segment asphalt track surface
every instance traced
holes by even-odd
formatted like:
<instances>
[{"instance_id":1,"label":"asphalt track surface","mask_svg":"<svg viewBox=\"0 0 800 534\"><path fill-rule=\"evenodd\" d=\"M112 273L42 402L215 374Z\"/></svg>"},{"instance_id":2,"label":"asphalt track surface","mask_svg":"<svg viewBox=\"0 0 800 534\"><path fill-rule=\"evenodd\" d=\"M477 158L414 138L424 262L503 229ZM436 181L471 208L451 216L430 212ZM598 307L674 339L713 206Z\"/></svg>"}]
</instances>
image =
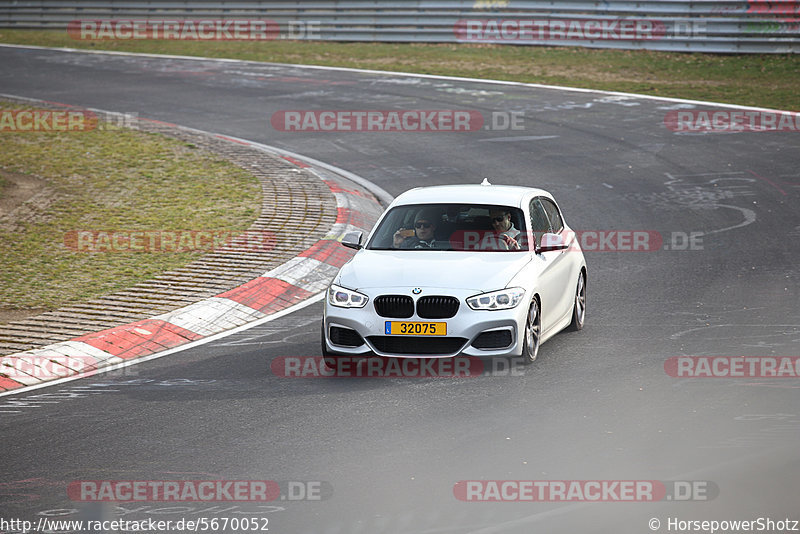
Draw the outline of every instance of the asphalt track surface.
<instances>
[{"instance_id":1,"label":"asphalt track surface","mask_svg":"<svg viewBox=\"0 0 800 534\"><path fill-rule=\"evenodd\" d=\"M269 363L281 356L318 356L320 304L218 341L127 369L124 374L97 376L0 401L0 507L2 518L87 517L99 510L70 501L64 488L75 480L242 479L325 482L325 500L277 501L270 506L242 503L129 503L100 511L110 517L173 520L203 517L268 517L270 533L482 532L652 532L647 521L658 518L666 532L669 520L800 519L800 382L796 379L677 379L665 373L664 360L674 356L800 356L800 292L797 285L800 229L798 133L677 134L664 127L664 114L687 104L542 88L262 64L121 56L0 48L0 92L122 112L253 140L301 153L356 173L396 195L417 185L479 182L486 175L496 183L538 186L554 193L571 227L584 230L651 230L664 235L664 246L652 252L587 252L589 295L587 326L579 333L562 333L543 345L538 362L516 374L450 379L373 378L297 379L275 377ZM710 482L714 499L686 502L462 502L454 497L453 485L462 480L690 480ZM484 113L524 112L524 130L482 130L465 133L279 132L268 120L277 110L300 110L468 109ZM703 233L693 251L671 246L691 232ZM48 402L34 394L72 392Z\"/></svg>"}]
</instances>

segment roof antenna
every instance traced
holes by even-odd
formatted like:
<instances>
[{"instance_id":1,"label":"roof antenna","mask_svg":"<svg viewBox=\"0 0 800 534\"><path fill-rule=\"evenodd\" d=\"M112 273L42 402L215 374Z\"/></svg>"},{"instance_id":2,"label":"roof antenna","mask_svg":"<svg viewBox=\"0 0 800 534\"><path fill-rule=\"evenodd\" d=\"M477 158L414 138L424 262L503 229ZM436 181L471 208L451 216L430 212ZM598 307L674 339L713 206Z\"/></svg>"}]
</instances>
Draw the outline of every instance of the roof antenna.
<instances>
[{"instance_id":1,"label":"roof antenna","mask_svg":"<svg viewBox=\"0 0 800 534\"><path fill-rule=\"evenodd\" d=\"M481 183L480 185L483 186L490 186L492 185L489 181L488 177L485 177Z\"/></svg>"}]
</instances>

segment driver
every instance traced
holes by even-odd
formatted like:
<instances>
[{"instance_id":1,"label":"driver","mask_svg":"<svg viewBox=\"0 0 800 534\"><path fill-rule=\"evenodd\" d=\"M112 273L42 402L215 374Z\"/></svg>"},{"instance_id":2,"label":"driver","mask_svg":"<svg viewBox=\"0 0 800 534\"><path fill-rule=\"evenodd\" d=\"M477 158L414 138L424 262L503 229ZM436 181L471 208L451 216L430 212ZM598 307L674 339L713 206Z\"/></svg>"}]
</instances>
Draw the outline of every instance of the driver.
<instances>
[{"instance_id":1,"label":"driver","mask_svg":"<svg viewBox=\"0 0 800 534\"><path fill-rule=\"evenodd\" d=\"M492 208L490 211L491 222L494 231L497 235L500 247L506 250L520 250L519 237L521 232L513 226L510 212L501 208Z\"/></svg>"}]
</instances>

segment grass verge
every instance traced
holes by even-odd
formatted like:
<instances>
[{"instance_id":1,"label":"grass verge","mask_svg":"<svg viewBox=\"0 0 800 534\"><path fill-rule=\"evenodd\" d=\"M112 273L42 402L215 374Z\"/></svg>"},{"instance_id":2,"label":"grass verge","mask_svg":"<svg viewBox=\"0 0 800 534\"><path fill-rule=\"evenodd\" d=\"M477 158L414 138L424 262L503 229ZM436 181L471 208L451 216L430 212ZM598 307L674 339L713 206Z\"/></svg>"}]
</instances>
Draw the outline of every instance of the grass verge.
<instances>
[{"instance_id":1,"label":"grass verge","mask_svg":"<svg viewBox=\"0 0 800 534\"><path fill-rule=\"evenodd\" d=\"M322 65L458 76L560 85L739 104L800 111L800 55L723 55L589 49L573 47L545 47L469 44L419 44L341 43L302 41L232 42L159 41L80 41L71 39L64 30L7 30L0 30L0 42L59 47L229 58L271 62Z\"/></svg>"},{"instance_id":2,"label":"grass verge","mask_svg":"<svg viewBox=\"0 0 800 534\"><path fill-rule=\"evenodd\" d=\"M52 309L130 286L164 271L182 266L208 250L189 246L163 248L161 252L108 251L113 247L96 247L96 252L77 252L69 236L76 231L187 230L213 230L244 231L259 216L261 186L255 177L219 156L202 151L191 145L156 134L108 126L88 132L0 132L0 185L0 249L3 253L0 269L0 322L20 317L20 311ZM0 101L0 109L20 109L26 106Z\"/></svg>"}]
</instances>

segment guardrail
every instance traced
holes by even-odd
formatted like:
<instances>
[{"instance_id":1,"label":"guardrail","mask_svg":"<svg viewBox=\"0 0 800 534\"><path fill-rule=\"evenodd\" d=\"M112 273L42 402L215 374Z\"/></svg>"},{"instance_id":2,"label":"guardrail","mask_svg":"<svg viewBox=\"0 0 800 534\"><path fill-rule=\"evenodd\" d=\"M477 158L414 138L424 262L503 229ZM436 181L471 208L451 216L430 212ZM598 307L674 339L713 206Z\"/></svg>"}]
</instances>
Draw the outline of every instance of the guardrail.
<instances>
[{"instance_id":1,"label":"guardrail","mask_svg":"<svg viewBox=\"0 0 800 534\"><path fill-rule=\"evenodd\" d=\"M202 28L200 21L263 21L270 30L263 39L305 39L325 41L413 42L444 43L492 43L724 53L800 53L800 0L684 0L596 1L574 0L533 1L515 0L279 0L275 1L167 0L81 0L69 2L54 0L0 0L0 28L57 29L75 28L78 21L147 21L156 26L167 21L193 21L195 33ZM175 33L166 34L166 38L203 38L168 25ZM109 34L104 38L137 38L124 36Z\"/></svg>"}]
</instances>

